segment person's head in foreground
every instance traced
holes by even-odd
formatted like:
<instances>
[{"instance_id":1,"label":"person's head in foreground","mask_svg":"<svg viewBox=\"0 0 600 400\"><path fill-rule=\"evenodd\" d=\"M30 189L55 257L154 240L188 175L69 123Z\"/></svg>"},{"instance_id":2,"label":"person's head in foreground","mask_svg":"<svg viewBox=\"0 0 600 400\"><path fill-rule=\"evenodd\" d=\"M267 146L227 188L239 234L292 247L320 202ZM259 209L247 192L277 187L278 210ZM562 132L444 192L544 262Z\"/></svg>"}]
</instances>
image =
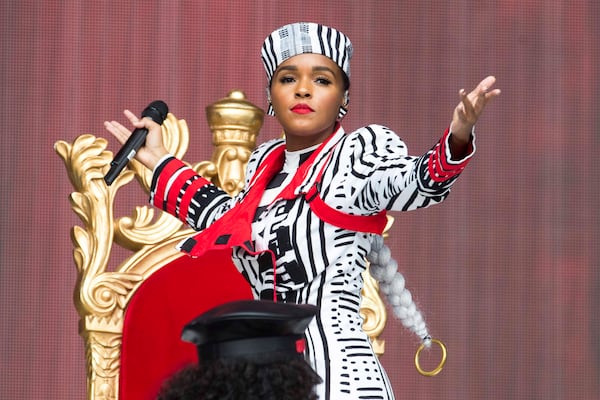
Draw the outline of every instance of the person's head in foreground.
<instances>
[{"instance_id":1,"label":"person's head in foreground","mask_svg":"<svg viewBox=\"0 0 600 400\"><path fill-rule=\"evenodd\" d=\"M318 308L312 306L249 300L229 303L213 308L186 325L181 338L196 345L199 361L197 365L190 366L177 373L166 382L159 395L158 400L218 400L278 400L282 399L299 400L316 399L313 388L322 381L303 358L304 331L316 313Z\"/></svg>"}]
</instances>

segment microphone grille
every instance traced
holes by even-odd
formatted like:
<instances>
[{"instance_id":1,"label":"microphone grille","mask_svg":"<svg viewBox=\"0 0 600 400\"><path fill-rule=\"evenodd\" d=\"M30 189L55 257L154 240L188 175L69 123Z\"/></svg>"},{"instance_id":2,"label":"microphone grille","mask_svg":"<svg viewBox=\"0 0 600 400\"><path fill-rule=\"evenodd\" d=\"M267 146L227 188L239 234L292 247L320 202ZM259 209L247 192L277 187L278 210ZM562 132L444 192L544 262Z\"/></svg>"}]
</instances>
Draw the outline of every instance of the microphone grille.
<instances>
[{"instance_id":1,"label":"microphone grille","mask_svg":"<svg viewBox=\"0 0 600 400\"><path fill-rule=\"evenodd\" d=\"M165 102L160 100L156 100L151 103L144 110L141 115L143 117L147 117L151 119L158 124L162 124L167 116L168 112L168 107Z\"/></svg>"}]
</instances>

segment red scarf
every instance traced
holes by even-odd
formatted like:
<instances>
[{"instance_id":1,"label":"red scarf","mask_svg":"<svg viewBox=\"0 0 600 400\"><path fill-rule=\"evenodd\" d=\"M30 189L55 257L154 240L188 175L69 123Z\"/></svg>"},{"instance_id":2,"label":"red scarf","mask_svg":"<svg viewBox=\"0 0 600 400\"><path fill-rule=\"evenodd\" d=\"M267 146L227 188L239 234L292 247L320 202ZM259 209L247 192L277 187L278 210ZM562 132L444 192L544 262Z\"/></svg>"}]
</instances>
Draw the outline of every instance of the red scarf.
<instances>
[{"instance_id":1,"label":"red scarf","mask_svg":"<svg viewBox=\"0 0 600 400\"><path fill-rule=\"evenodd\" d=\"M285 144L283 143L270 152L254 174L248 185L248 190L244 198L204 230L187 239L178 246L183 251L194 257L199 257L210 250L221 250L237 246L241 247L250 254L255 255L263 252L257 252L252 241L251 228L255 213L267 185L277 173L281 171L285 158ZM315 182L306 192L296 193L296 189L305 179L308 172L325 146L334 135L332 133L311 155L306 161L301 164L291 181L276 198L289 200L301 195L305 197L312 211L322 220L335 226L354 231L381 234L387 224L387 220L385 211L370 216L352 215L341 212L327 205L321 198L318 192L325 167L329 164L327 159L318 174ZM271 255L274 271L274 283L276 259L273 252L267 250ZM329 158L334 151L331 147L327 157ZM276 301L276 293L274 289L274 301Z\"/></svg>"}]
</instances>

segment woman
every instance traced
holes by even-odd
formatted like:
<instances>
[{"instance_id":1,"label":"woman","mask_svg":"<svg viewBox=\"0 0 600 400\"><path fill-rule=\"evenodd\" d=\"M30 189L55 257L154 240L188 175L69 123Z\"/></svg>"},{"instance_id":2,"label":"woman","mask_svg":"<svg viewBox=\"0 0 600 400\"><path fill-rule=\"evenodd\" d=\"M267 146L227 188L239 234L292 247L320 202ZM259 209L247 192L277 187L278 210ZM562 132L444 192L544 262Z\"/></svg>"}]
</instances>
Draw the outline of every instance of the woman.
<instances>
[{"instance_id":1,"label":"woman","mask_svg":"<svg viewBox=\"0 0 600 400\"><path fill-rule=\"evenodd\" d=\"M245 189L233 199L167 153L162 143L159 125L146 118L140 120L128 110L125 114L133 126L150 130L146 144L135 157L154 171L151 202L202 232L180 244L181 250L196 257L208 249L220 246L231 247L234 263L252 286L255 298L317 305L321 311L306 331L306 357L324 382L317 387L319 399L393 399L393 393L386 375L373 352L359 313L365 259L382 232L387 210L406 211L437 204L446 198L452 185L474 153L473 127L488 101L501 92L492 88L496 78L487 77L469 94L462 90L450 126L436 145L423 156L409 156L405 144L388 128L372 124L347 134L339 123L347 111L352 46L348 37L335 29L314 23L296 23L279 28L267 37L261 50L268 81L269 114L274 115L282 126L286 138L266 142L255 150L248 163ZM380 274L390 298L403 298L400 305L411 312L408 325L426 341L427 332L420 315L402 293L405 289L400 278L386 270ZM120 142L124 143L131 132L117 121L105 122L106 127Z\"/></svg>"}]
</instances>

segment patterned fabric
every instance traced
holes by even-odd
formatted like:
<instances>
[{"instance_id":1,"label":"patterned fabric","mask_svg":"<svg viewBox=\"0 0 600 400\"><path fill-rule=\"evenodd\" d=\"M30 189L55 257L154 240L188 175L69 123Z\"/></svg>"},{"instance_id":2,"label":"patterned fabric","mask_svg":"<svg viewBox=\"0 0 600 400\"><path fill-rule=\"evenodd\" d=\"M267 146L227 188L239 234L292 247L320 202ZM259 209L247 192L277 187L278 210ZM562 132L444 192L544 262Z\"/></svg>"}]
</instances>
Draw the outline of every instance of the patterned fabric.
<instances>
[{"instance_id":1,"label":"patterned fabric","mask_svg":"<svg viewBox=\"0 0 600 400\"><path fill-rule=\"evenodd\" d=\"M308 327L306 357L325 382L318 387L319 399L394 399L388 378L372 350L369 339L363 331L360 313L362 277L373 234L340 229L321 220L312 212L304 197L300 196L290 199L273 200L273 195L287 178L283 175L294 172L306 156L299 155L286 159L281 175L271 179L262 202L253 217L252 236L255 253L238 246L233 249L233 259L239 270L252 286L255 298L317 305L321 311ZM389 129L376 125L371 125L346 135L341 127L318 152L296 190L299 194L313 184L320 170L324 167L320 193L324 201L335 209L354 215L371 215L383 210L408 211L437 204L447 197L451 186L468 162L472 154L460 161L452 161L447 150L448 131L437 145L421 157L408 156L405 144ZM207 182L197 186L187 209L169 202L188 196L187 191L196 181L176 159L169 159L157 170L152 190L154 204L164 209L177 210L178 217L202 230L247 194L244 190L236 199L229 199ZM250 182L263 161L282 143L280 139L260 145L249 160L246 180Z\"/></svg>"},{"instance_id":2,"label":"patterned fabric","mask_svg":"<svg viewBox=\"0 0 600 400\"><path fill-rule=\"evenodd\" d=\"M341 32L333 28L314 23L301 22L284 26L272 32L265 40L263 44L261 54L268 81L270 83L273 75L278 66L287 59L300 54L310 53L323 55L334 61L349 78L350 74L350 62L353 52L353 47L348 37ZM270 103L266 114L274 116L274 111ZM340 108L340 119L346 114L346 109Z\"/></svg>"}]
</instances>

